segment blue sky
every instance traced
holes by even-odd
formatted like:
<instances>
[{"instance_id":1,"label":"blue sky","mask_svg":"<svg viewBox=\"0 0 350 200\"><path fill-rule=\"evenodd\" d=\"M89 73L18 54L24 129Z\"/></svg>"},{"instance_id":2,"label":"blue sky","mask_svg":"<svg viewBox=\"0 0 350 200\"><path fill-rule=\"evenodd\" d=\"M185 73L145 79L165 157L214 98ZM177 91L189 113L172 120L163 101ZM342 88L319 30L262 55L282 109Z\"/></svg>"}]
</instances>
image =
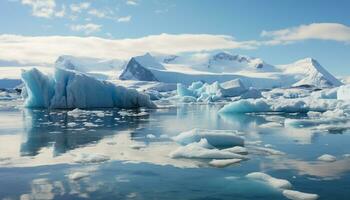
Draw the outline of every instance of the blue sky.
<instances>
[{"instance_id":1,"label":"blue sky","mask_svg":"<svg viewBox=\"0 0 350 200\"><path fill-rule=\"evenodd\" d=\"M350 11L350 1L346 0L263 0L126 0L78 0L74 1L62 0L2 0L0 4L0 36L0 46L3 50L7 46L9 52L0 53L0 60L18 60L22 63L50 62L56 54L73 54L77 51L81 51L88 46L96 49L106 47L96 38L88 40L91 36L107 39L124 48L112 48L121 55L126 56L147 51L165 53L182 53L181 48L185 51L207 51L225 49L236 53L259 57L272 64L286 64L305 57L312 57L316 59L331 72L338 75L350 74ZM72 44L70 36L86 38L78 44ZM80 56L97 55L92 50L85 53L76 53ZM38 43L33 36L39 36L46 42ZM134 39L130 44L122 39L126 38ZM47 36L60 36L59 41ZM22 49L17 55L13 53L15 49ZM36 46L31 53L30 43ZM40 58L34 54L43 54ZM137 43L139 49L134 48ZM108 54L111 58L115 54ZM29 55L34 55L32 60ZM150 38L146 36L155 36Z\"/></svg>"}]
</instances>

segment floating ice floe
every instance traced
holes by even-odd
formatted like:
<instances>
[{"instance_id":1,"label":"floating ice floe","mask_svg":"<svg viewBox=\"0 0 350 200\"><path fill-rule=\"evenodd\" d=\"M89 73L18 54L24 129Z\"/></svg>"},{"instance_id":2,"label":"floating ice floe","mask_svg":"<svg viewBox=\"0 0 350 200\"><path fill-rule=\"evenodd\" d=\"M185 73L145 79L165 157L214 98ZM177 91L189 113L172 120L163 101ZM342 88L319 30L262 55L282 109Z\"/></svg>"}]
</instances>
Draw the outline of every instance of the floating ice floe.
<instances>
[{"instance_id":1,"label":"floating ice floe","mask_svg":"<svg viewBox=\"0 0 350 200\"><path fill-rule=\"evenodd\" d=\"M280 128L284 126L280 123L276 122L268 122L266 123L265 123L261 125L258 126L261 128Z\"/></svg>"},{"instance_id":2,"label":"floating ice floe","mask_svg":"<svg viewBox=\"0 0 350 200\"><path fill-rule=\"evenodd\" d=\"M79 180L81 179L89 176L89 174L85 172L75 172L68 175L68 177L69 179L74 181Z\"/></svg>"},{"instance_id":3,"label":"floating ice floe","mask_svg":"<svg viewBox=\"0 0 350 200\"><path fill-rule=\"evenodd\" d=\"M245 156L227 151L217 149L210 145L206 139L202 139L198 142L194 142L189 144L185 146L182 146L170 153L170 157L175 158L193 158L212 159L242 159L246 160L247 158Z\"/></svg>"},{"instance_id":4,"label":"floating ice floe","mask_svg":"<svg viewBox=\"0 0 350 200\"><path fill-rule=\"evenodd\" d=\"M337 101L332 99L315 99L308 97L309 98L287 99L282 98L274 99L262 99L264 98L256 99L247 99L239 100L228 104L218 111L221 113L249 113L268 112L272 112L295 113L306 113L310 111L323 112L329 110L333 110L337 108L343 108L349 105Z\"/></svg>"},{"instance_id":5,"label":"floating ice floe","mask_svg":"<svg viewBox=\"0 0 350 200\"><path fill-rule=\"evenodd\" d=\"M101 81L82 73L75 71L57 68L56 67L54 77L45 75L35 68L22 72L22 80L24 81L28 95L26 96L25 106L30 107L57 108L96 108L109 107L132 108L144 107L151 108L156 108L155 104L150 99L148 95L140 93L135 90L115 85L113 83L105 81Z\"/></svg>"},{"instance_id":6,"label":"floating ice floe","mask_svg":"<svg viewBox=\"0 0 350 200\"><path fill-rule=\"evenodd\" d=\"M244 144L244 139L239 134L239 132L232 130L234 131L228 130L217 130L197 129L192 129L192 130L185 132L183 132L173 138L173 140L181 144L186 145L194 142L198 142L202 139L206 139L207 142L211 145L217 148L229 147L238 146L243 146Z\"/></svg>"},{"instance_id":7,"label":"floating ice floe","mask_svg":"<svg viewBox=\"0 0 350 200\"><path fill-rule=\"evenodd\" d=\"M246 177L259 181L261 181L269 185L274 188L279 189L288 189L292 188L292 185L288 180L275 178L265 173L259 172L254 172L246 175Z\"/></svg>"},{"instance_id":8,"label":"floating ice floe","mask_svg":"<svg viewBox=\"0 0 350 200\"><path fill-rule=\"evenodd\" d=\"M209 165L216 167L227 167L227 166L239 163L243 160L241 159L214 159L208 163L211 164Z\"/></svg>"},{"instance_id":9,"label":"floating ice floe","mask_svg":"<svg viewBox=\"0 0 350 200\"><path fill-rule=\"evenodd\" d=\"M267 147L266 147L251 146L248 148L252 151L256 152L258 154L265 154L273 156L275 155L276 156L285 155L285 153L281 151L277 150Z\"/></svg>"},{"instance_id":10,"label":"floating ice floe","mask_svg":"<svg viewBox=\"0 0 350 200\"><path fill-rule=\"evenodd\" d=\"M316 194L306 193L293 190L283 190L282 194L287 198L293 200L315 200L319 198L320 197Z\"/></svg>"},{"instance_id":11,"label":"floating ice floe","mask_svg":"<svg viewBox=\"0 0 350 200\"><path fill-rule=\"evenodd\" d=\"M332 162L336 161L336 157L332 155L328 154L325 154L317 158L317 160L327 162Z\"/></svg>"}]
</instances>

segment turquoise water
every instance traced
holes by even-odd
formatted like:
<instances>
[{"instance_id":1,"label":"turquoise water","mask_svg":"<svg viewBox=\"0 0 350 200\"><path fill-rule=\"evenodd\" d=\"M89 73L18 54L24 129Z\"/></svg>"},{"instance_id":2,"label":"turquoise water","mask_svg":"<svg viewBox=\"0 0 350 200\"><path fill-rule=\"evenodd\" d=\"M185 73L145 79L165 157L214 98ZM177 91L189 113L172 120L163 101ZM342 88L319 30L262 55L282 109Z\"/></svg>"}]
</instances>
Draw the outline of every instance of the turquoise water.
<instances>
[{"instance_id":1,"label":"turquoise water","mask_svg":"<svg viewBox=\"0 0 350 200\"><path fill-rule=\"evenodd\" d=\"M245 174L258 171L264 172L274 177L289 180L292 184L294 189L299 191L318 194L321 199L350 199L350 158L343 155L350 153L350 135L347 130L331 131L320 131L309 127L299 128L285 127L269 128L260 126L270 121L282 122L287 118L301 118L306 117L301 115L274 115L270 114L254 115L231 115L221 116L216 113L223 105L193 105L187 104L156 110L136 110L125 112L117 109L103 110L73 117L65 111L32 110L20 108L21 102L1 102L0 113L0 199L170 199L286 199L280 191L265 184L246 178ZM238 130L244 133L248 151L250 145L258 145L281 151L286 155L269 155L263 152L249 152L250 159L224 168L215 168L208 164L210 160L202 159L176 159L169 157L169 153L180 146L169 138L192 128L198 128L230 130ZM108 158L100 162L83 162L77 158L83 154L91 154L102 155ZM337 162L318 162L317 157L327 153L337 157ZM68 176L76 172L85 173L84 177L74 180ZM146 111L145 115L131 115ZM135 144L142 145L135 149Z\"/></svg>"}]
</instances>

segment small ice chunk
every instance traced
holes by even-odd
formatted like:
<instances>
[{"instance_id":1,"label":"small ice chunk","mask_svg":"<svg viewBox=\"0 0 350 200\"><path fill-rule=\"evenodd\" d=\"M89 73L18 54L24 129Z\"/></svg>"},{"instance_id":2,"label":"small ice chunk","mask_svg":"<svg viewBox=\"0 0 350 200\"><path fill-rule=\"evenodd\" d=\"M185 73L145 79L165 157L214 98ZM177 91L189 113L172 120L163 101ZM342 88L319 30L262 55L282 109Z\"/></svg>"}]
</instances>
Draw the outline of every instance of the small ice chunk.
<instances>
[{"instance_id":1,"label":"small ice chunk","mask_svg":"<svg viewBox=\"0 0 350 200\"><path fill-rule=\"evenodd\" d=\"M350 158L350 154L344 154L342 155L346 158Z\"/></svg>"},{"instance_id":2,"label":"small ice chunk","mask_svg":"<svg viewBox=\"0 0 350 200\"><path fill-rule=\"evenodd\" d=\"M283 192L282 192L285 197L292 200L315 200L319 198L319 196L317 194L305 193L293 190L283 190Z\"/></svg>"},{"instance_id":3,"label":"small ice chunk","mask_svg":"<svg viewBox=\"0 0 350 200\"><path fill-rule=\"evenodd\" d=\"M99 125L89 122L85 122L83 123L85 127L98 127Z\"/></svg>"},{"instance_id":4,"label":"small ice chunk","mask_svg":"<svg viewBox=\"0 0 350 200\"><path fill-rule=\"evenodd\" d=\"M76 118L87 113L89 111L82 110L77 108L75 109L67 112L68 117L69 116L71 116Z\"/></svg>"},{"instance_id":5,"label":"small ice chunk","mask_svg":"<svg viewBox=\"0 0 350 200\"><path fill-rule=\"evenodd\" d=\"M211 164L209 165L216 167L226 167L233 164L239 163L243 160L241 159L214 159L208 163Z\"/></svg>"},{"instance_id":6,"label":"small ice chunk","mask_svg":"<svg viewBox=\"0 0 350 200\"><path fill-rule=\"evenodd\" d=\"M198 142L202 139L207 139L208 143L215 147L224 147L243 146L244 144L244 139L240 136L238 136L238 132L237 131L225 130L217 130L197 129L192 129L192 130L180 133L180 134L172 138L178 143L186 145L194 142Z\"/></svg>"},{"instance_id":7,"label":"small ice chunk","mask_svg":"<svg viewBox=\"0 0 350 200\"><path fill-rule=\"evenodd\" d=\"M78 124L74 122L67 123L67 126L70 127L74 127L78 125Z\"/></svg>"},{"instance_id":8,"label":"small ice chunk","mask_svg":"<svg viewBox=\"0 0 350 200\"><path fill-rule=\"evenodd\" d=\"M252 146L251 149L256 151L258 153L262 153L270 155L285 155L285 153L281 151L266 147L260 147Z\"/></svg>"},{"instance_id":9,"label":"small ice chunk","mask_svg":"<svg viewBox=\"0 0 350 200\"><path fill-rule=\"evenodd\" d=\"M263 128L279 128L284 126L280 123L276 122L269 122L264 124L263 124L258 127Z\"/></svg>"},{"instance_id":10,"label":"small ice chunk","mask_svg":"<svg viewBox=\"0 0 350 200\"><path fill-rule=\"evenodd\" d=\"M81 179L89 176L89 174L84 172L75 172L70 174L69 173L68 178L71 180L75 180L73 181L79 180Z\"/></svg>"},{"instance_id":11,"label":"small ice chunk","mask_svg":"<svg viewBox=\"0 0 350 200\"><path fill-rule=\"evenodd\" d=\"M246 175L246 177L256 180L261 181L275 188L280 189L288 189L292 188L292 185L288 180L275 178L265 173L259 172L254 172Z\"/></svg>"},{"instance_id":12,"label":"small ice chunk","mask_svg":"<svg viewBox=\"0 0 350 200\"><path fill-rule=\"evenodd\" d=\"M147 133L146 138L151 139L155 139L156 137L156 136L152 134L148 134Z\"/></svg>"},{"instance_id":13,"label":"small ice chunk","mask_svg":"<svg viewBox=\"0 0 350 200\"><path fill-rule=\"evenodd\" d=\"M336 157L332 155L328 154L325 154L317 158L319 161L330 162L332 162L336 161Z\"/></svg>"},{"instance_id":14,"label":"small ice chunk","mask_svg":"<svg viewBox=\"0 0 350 200\"><path fill-rule=\"evenodd\" d=\"M222 150L216 149L211 146L206 139L202 139L198 142L194 142L182 147L180 147L174 151L170 153L170 157L175 158L194 158L213 159L235 159L233 158L240 159L247 159L246 157L241 155Z\"/></svg>"}]
</instances>

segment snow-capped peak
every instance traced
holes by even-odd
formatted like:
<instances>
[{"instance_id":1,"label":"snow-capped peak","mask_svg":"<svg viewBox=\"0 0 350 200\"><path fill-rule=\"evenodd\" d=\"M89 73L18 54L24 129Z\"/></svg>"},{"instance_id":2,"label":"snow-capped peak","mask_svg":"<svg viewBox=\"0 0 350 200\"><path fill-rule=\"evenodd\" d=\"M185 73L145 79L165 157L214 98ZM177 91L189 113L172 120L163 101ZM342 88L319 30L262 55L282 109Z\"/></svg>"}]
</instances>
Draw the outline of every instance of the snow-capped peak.
<instances>
[{"instance_id":1,"label":"snow-capped peak","mask_svg":"<svg viewBox=\"0 0 350 200\"><path fill-rule=\"evenodd\" d=\"M146 53L146 54L139 56L133 57L138 63L144 67L149 68L151 68L163 70L165 69L163 65L158 62L150 53Z\"/></svg>"},{"instance_id":2,"label":"snow-capped peak","mask_svg":"<svg viewBox=\"0 0 350 200\"><path fill-rule=\"evenodd\" d=\"M295 82L294 86L307 85L313 85L319 87L323 87L338 86L342 85L342 83L321 66L317 60L308 57L297 61L291 64L281 66L283 68L285 73L290 74L294 74L300 79L296 84Z\"/></svg>"}]
</instances>

